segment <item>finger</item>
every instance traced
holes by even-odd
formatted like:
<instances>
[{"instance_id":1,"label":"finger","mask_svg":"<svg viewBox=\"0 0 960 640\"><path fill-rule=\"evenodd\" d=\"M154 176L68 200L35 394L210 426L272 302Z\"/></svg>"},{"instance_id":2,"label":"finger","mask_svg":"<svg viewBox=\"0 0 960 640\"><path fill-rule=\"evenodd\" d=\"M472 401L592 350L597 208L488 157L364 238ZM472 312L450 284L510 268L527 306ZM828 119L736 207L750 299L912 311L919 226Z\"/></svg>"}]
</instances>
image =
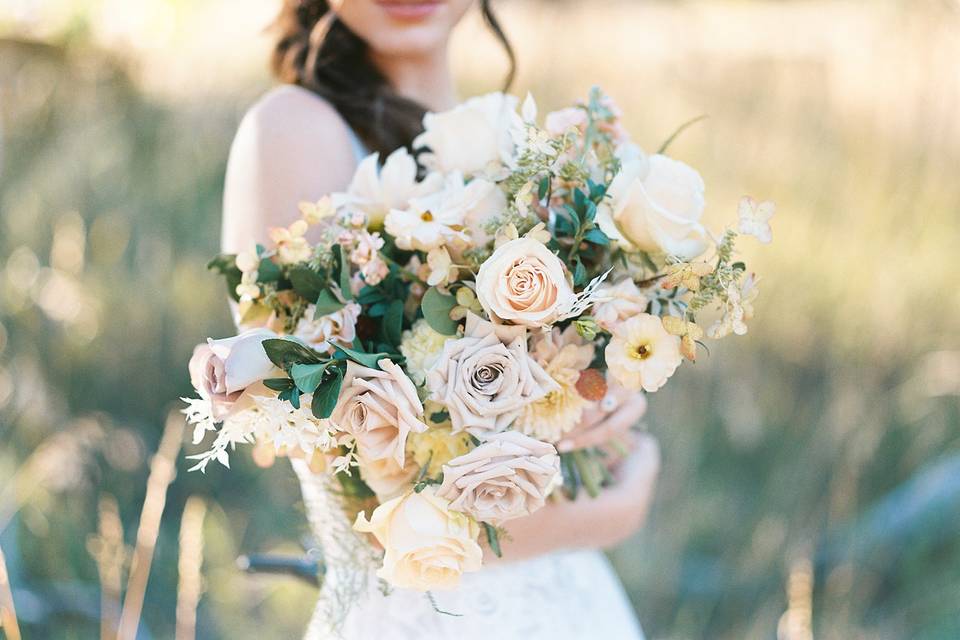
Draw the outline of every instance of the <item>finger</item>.
<instances>
[{"instance_id":1,"label":"finger","mask_svg":"<svg viewBox=\"0 0 960 640\"><path fill-rule=\"evenodd\" d=\"M616 435L627 431L639 421L645 413L647 405L646 397L641 394L634 397L596 426L585 430L571 437L564 439L557 443L557 449L562 452L604 444Z\"/></svg>"}]
</instances>

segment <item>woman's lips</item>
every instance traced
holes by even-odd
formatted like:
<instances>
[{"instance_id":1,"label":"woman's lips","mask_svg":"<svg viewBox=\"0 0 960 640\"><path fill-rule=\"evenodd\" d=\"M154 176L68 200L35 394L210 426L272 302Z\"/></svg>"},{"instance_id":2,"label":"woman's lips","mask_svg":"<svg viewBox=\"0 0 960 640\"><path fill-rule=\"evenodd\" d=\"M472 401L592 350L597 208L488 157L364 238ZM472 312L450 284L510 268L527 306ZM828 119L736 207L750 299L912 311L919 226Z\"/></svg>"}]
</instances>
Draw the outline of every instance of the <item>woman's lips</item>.
<instances>
[{"instance_id":1,"label":"woman's lips","mask_svg":"<svg viewBox=\"0 0 960 640\"><path fill-rule=\"evenodd\" d=\"M442 5L444 0L376 0L378 5L389 15L394 19L405 20L417 20L422 19L431 15Z\"/></svg>"}]
</instances>

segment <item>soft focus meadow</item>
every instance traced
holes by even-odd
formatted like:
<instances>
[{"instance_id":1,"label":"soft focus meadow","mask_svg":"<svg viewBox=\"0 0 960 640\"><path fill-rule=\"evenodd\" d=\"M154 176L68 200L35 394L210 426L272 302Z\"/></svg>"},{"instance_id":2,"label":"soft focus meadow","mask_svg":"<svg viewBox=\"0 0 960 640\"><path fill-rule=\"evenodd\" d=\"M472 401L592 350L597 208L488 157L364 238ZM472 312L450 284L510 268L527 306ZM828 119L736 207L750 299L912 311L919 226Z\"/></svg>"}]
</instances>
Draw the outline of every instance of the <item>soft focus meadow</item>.
<instances>
[{"instance_id":1,"label":"soft focus meadow","mask_svg":"<svg viewBox=\"0 0 960 640\"><path fill-rule=\"evenodd\" d=\"M748 337L727 340L656 396L646 424L663 445L663 476L648 528L611 554L649 637L659 639L960 638L960 27L960 5L951 0L686 2L517 0L500 2L503 21L519 52L518 92L533 91L543 110L576 100L598 83L618 101L638 142L652 150L679 124L703 113L710 117L683 133L670 153L700 169L708 185L709 217L717 225L733 218L741 194L777 201L773 246L742 242L748 261L763 274L756 319ZM18 638L8 604L11 590L22 638L114 638L125 589L128 617L144 595L138 638L296 638L313 606L314 587L293 577L245 574L237 566L238 555L262 552L300 555L307 530L293 474L283 461L260 470L246 451L232 457L234 468L187 474L177 398L189 392L185 363L195 342L232 332L222 285L203 265L218 248L221 184L230 139L244 109L268 87L266 26L277 3L267 0L10 0L0 7L0 543L0 622L7 638ZM499 88L503 58L475 16L455 36L455 63L465 95Z\"/></svg>"}]
</instances>

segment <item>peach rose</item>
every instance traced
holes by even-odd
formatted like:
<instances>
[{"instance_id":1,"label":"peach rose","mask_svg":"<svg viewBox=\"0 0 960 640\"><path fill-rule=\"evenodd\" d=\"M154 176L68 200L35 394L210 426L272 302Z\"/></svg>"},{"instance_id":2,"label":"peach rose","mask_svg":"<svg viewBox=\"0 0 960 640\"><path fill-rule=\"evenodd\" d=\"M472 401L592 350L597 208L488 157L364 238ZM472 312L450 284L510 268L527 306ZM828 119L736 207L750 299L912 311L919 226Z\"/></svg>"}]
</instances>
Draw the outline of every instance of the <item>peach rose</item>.
<instances>
[{"instance_id":1,"label":"peach rose","mask_svg":"<svg viewBox=\"0 0 960 640\"><path fill-rule=\"evenodd\" d=\"M454 433L466 430L475 435L505 430L527 404L538 400L558 388L557 384L527 352L526 328L519 326L494 325L471 313L467 317L465 335L459 339L446 341L441 354L427 374L427 383L432 399L444 405L449 413Z\"/></svg>"},{"instance_id":2,"label":"peach rose","mask_svg":"<svg viewBox=\"0 0 960 640\"><path fill-rule=\"evenodd\" d=\"M337 428L353 436L357 443L360 456L373 460L392 459L401 470L405 465L405 448L407 437L411 432L423 432L428 428L421 419L423 407L417 395L416 388L399 366L385 358L378 361L381 370L376 370L349 362L340 397L330 419Z\"/></svg>"},{"instance_id":3,"label":"peach rose","mask_svg":"<svg viewBox=\"0 0 960 640\"><path fill-rule=\"evenodd\" d=\"M453 459L443 467L444 480L436 495L450 500L450 509L464 512L478 520L498 526L508 520L527 515L543 507L547 496L560 482L560 459L553 446L515 431L488 435L482 444L467 454Z\"/></svg>"},{"instance_id":4,"label":"peach rose","mask_svg":"<svg viewBox=\"0 0 960 640\"><path fill-rule=\"evenodd\" d=\"M419 493L411 492L382 504L374 510L369 522L361 511L354 525L355 531L372 533L385 551L382 565L376 575L396 587L424 591L452 589L458 587L462 573L480 570L482 561L482 550L477 542L479 527L476 522L463 514L450 510L448 501L436 495L435 487L427 486Z\"/></svg>"},{"instance_id":5,"label":"peach rose","mask_svg":"<svg viewBox=\"0 0 960 640\"><path fill-rule=\"evenodd\" d=\"M381 503L396 497L409 489L418 473L419 468L411 456L401 468L392 457L375 460L366 458L360 454L358 462L361 478L373 491Z\"/></svg>"},{"instance_id":6,"label":"peach rose","mask_svg":"<svg viewBox=\"0 0 960 640\"><path fill-rule=\"evenodd\" d=\"M480 268L476 280L477 296L484 310L493 318L527 326L538 327L551 324L556 320L562 308L571 302L574 293L567 279L563 262L539 241L528 237L521 237L502 244Z\"/></svg>"}]
</instances>

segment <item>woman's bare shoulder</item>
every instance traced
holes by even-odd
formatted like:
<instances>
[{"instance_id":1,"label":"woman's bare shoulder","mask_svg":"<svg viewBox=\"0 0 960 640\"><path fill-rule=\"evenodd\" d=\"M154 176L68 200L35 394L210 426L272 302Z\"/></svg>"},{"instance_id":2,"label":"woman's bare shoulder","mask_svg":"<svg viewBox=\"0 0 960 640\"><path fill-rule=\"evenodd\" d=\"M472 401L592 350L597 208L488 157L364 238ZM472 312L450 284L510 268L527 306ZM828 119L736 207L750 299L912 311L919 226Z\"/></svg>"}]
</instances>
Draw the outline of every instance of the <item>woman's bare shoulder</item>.
<instances>
[{"instance_id":1,"label":"woman's bare shoulder","mask_svg":"<svg viewBox=\"0 0 960 640\"><path fill-rule=\"evenodd\" d=\"M310 146L314 152L337 158L342 152L346 152L347 158L352 162L352 144L350 127L329 101L306 89L292 85L281 85L270 90L253 104L242 119L237 135L238 140L248 136L254 137L260 145L290 145L296 148Z\"/></svg>"},{"instance_id":2,"label":"woman's bare shoulder","mask_svg":"<svg viewBox=\"0 0 960 640\"><path fill-rule=\"evenodd\" d=\"M348 185L356 165L355 148L350 127L330 103L310 91L286 84L271 90L257 101L243 117L230 150L224 190L223 245L234 250L239 243L245 246L251 239L262 240L268 227L288 224L297 214L297 203L306 200L315 200L330 192L342 190Z\"/></svg>"}]
</instances>

